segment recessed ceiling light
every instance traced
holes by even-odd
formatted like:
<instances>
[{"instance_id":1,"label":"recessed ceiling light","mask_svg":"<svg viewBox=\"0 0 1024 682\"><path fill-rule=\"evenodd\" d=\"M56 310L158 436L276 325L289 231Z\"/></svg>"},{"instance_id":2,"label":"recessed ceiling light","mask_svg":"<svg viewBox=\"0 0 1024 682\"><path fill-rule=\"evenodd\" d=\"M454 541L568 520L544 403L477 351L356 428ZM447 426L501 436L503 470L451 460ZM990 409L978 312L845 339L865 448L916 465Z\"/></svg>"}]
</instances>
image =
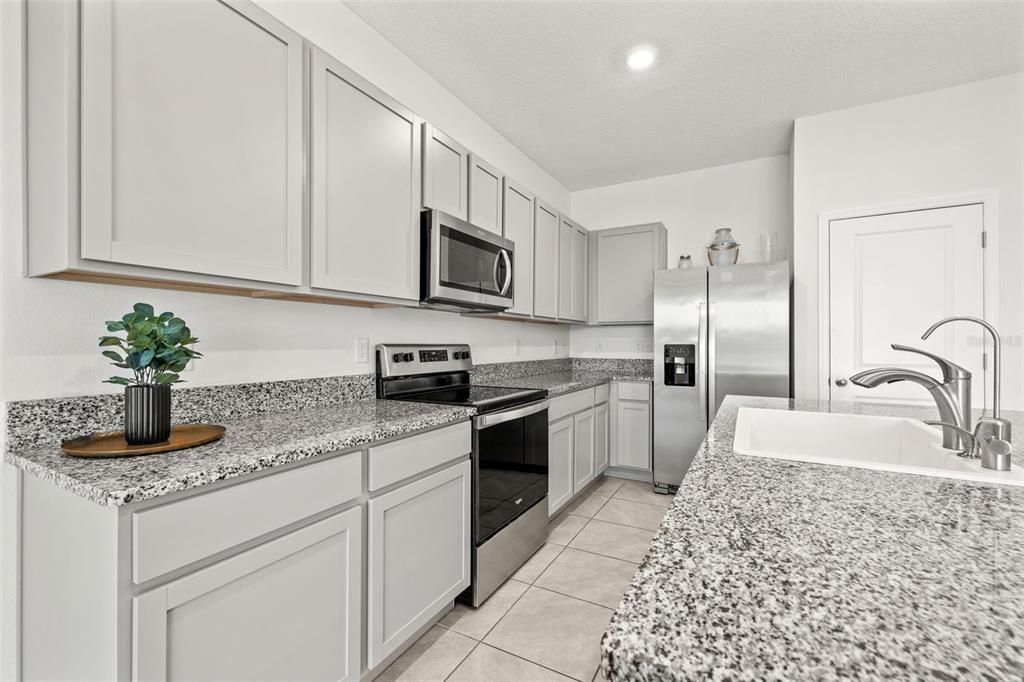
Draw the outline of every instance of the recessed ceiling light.
<instances>
[{"instance_id":1,"label":"recessed ceiling light","mask_svg":"<svg viewBox=\"0 0 1024 682\"><path fill-rule=\"evenodd\" d=\"M656 58L657 52L653 47L645 45L635 47L629 51L626 61L629 67L634 70L639 71L649 68L654 62Z\"/></svg>"}]
</instances>

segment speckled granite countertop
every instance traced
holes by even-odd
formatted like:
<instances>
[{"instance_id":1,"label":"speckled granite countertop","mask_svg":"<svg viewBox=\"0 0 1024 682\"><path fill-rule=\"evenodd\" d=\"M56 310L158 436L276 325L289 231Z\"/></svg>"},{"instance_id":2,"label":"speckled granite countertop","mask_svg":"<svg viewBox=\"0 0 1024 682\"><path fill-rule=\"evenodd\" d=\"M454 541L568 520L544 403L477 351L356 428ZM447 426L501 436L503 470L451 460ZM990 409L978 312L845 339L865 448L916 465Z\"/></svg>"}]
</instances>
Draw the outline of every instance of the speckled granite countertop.
<instances>
[{"instance_id":1,"label":"speckled granite countertop","mask_svg":"<svg viewBox=\"0 0 1024 682\"><path fill-rule=\"evenodd\" d=\"M550 397L553 397L606 383L613 380L630 381L645 381L650 382L654 379L648 374L637 374L626 372L612 372L568 370L533 375L512 377L497 377L482 379L475 382L481 385L515 387L519 388L546 389Z\"/></svg>"},{"instance_id":2,"label":"speckled granite countertop","mask_svg":"<svg viewBox=\"0 0 1024 682\"><path fill-rule=\"evenodd\" d=\"M796 410L908 415L908 409L729 396L718 414L653 542L612 620L602 643L602 672L612 680L767 679L1024 679L1024 489L929 477L745 456L732 453L735 418L740 405Z\"/></svg>"},{"instance_id":3,"label":"speckled granite countertop","mask_svg":"<svg viewBox=\"0 0 1024 682\"><path fill-rule=\"evenodd\" d=\"M43 446L5 453L5 460L32 474L102 505L117 506L244 475L283 464L467 419L474 414L473 409L399 401L360 400L342 404L287 412L276 412L222 421L227 428L225 437L212 444L165 454L121 458L87 459L68 456L55 446Z\"/></svg>"}]
</instances>

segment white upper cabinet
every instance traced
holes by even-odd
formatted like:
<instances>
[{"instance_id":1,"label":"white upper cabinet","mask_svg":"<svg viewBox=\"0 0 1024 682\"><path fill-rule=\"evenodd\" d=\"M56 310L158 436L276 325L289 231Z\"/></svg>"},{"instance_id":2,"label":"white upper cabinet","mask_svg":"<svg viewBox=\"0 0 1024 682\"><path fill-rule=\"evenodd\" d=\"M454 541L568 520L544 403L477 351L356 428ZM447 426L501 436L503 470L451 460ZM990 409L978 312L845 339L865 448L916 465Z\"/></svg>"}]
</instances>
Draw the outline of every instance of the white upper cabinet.
<instances>
[{"instance_id":1,"label":"white upper cabinet","mask_svg":"<svg viewBox=\"0 0 1024 682\"><path fill-rule=\"evenodd\" d=\"M469 187L469 222L476 226L501 235L502 231L502 214L503 174L495 168L474 154L470 154Z\"/></svg>"},{"instance_id":2,"label":"white upper cabinet","mask_svg":"<svg viewBox=\"0 0 1024 682\"><path fill-rule=\"evenodd\" d=\"M311 286L318 288L394 299L419 300L419 213L421 205L421 121L412 112L323 52L313 49L311 62L312 150Z\"/></svg>"},{"instance_id":3,"label":"white upper cabinet","mask_svg":"<svg viewBox=\"0 0 1024 682\"><path fill-rule=\"evenodd\" d=\"M554 208L536 198L535 202L534 279L534 316L540 318L557 319L559 299L559 243L560 239L559 214Z\"/></svg>"},{"instance_id":4,"label":"white upper cabinet","mask_svg":"<svg viewBox=\"0 0 1024 682\"><path fill-rule=\"evenodd\" d=\"M428 123L423 123L423 207L435 209L451 214L463 220L467 220L468 210L469 151L450 137L435 128Z\"/></svg>"},{"instance_id":5,"label":"white upper cabinet","mask_svg":"<svg viewBox=\"0 0 1024 682\"><path fill-rule=\"evenodd\" d=\"M303 157L303 38L252 4L205 0L201 2L117 2L98 0L80 3L80 257L91 260L292 285L302 283ZM34 81L34 105L53 114L79 105L72 88L63 105L41 91L52 87ZM30 192L42 189L38 172L51 161L37 156L30 164ZM29 48L30 71L41 66L38 53Z\"/></svg>"},{"instance_id":6,"label":"white upper cabinet","mask_svg":"<svg viewBox=\"0 0 1024 682\"><path fill-rule=\"evenodd\" d=\"M533 285L534 237L534 195L505 176L504 182L503 215L504 236L514 242L514 280L513 284L514 304L506 313L528 316L532 315L534 310Z\"/></svg>"},{"instance_id":7,"label":"white upper cabinet","mask_svg":"<svg viewBox=\"0 0 1024 682\"><path fill-rule=\"evenodd\" d=\"M653 322L653 271L666 268L667 232L662 222L590 232L590 322L594 324L629 324Z\"/></svg>"},{"instance_id":8,"label":"white upper cabinet","mask_svg":"<svg viewBox=\"0 0 1024 682\"><path fill-rule=\"evenodd\" d=\"M580 226L565 216L559 216L559 276L558 315L559 319L571 321L584 321L586 316L586 292L587 232Z\"/></svg>"}]
</instances>

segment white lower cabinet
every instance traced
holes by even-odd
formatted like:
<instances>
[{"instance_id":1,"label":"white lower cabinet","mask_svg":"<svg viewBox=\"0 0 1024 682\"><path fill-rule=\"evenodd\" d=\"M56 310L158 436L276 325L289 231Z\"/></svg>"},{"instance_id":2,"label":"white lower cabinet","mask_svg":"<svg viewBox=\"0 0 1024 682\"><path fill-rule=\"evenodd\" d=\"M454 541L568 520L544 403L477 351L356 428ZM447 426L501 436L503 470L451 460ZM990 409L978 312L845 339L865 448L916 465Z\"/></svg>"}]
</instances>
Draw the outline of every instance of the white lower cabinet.
<instances>
[{"instance_id":1,"label":"white lower cabinet","mask_svg":"<svg viewBox=\"0 0 1024 682\"><path fill-rule=\"evenodd\" d=\"M549 516L552 516L572 498L573 492L573 444L574 422L572 417L566 417L549 425L549 491L548 498Z\"/></svg>"},{"instance_id":2,"label":"white lower cabinet","mask_svg":"<svg viewBox=\"0 0 1024 682\"><path fill-rule=\"evenodd\" d=\"M403 645L419 629L430 621L446 603L450 602L469 585L471 533L470 518L471 462L464 461L371 499L368 504L368 667L372 669Z\"/></svg>"},{"instance_id":3,"label":"white lower cabinet","mask_svg":"<svg viewBox=\"0 0 1024 682\"><path fill-rule=\"evenodd\" d=\"M649 402L620 400L616 402L616 410L613 422L614 426L612 466L642 470L652 469L651 458L651 407Z\"/></svg>"},{"instance_id":4,"label":"white lower cabinet","mask_svg":"<svg viewBox=\"0 0 1024 682\"><path fill-rule=\"evenodd\" d=\"M609 407L607 402L597 405L594 409L594 469L595 477L603 473L609 465Z\"/></svg>"},{"instance_id":5,"label":"white lower cabinet","mask_svg":"<svg viewBox=\"0 0 1024 682\"><path fill-rule=\"evenodd\" d=\"M362 509L357 506L133 598L132 678L138 680L358 680L361 673L360 661Z\"/></svg>"},{"instance_id":6,"label":"white lower cabinet","mask_svg":"<svg viewBox=\"0 0 1024 682\"><path fill-rule=\"evenodd\" d=\"M573 495L579 492L595 479L595 444L594 409L590 408L573 416L574 437L573 458Z\"/></svg>"}]
</instances>

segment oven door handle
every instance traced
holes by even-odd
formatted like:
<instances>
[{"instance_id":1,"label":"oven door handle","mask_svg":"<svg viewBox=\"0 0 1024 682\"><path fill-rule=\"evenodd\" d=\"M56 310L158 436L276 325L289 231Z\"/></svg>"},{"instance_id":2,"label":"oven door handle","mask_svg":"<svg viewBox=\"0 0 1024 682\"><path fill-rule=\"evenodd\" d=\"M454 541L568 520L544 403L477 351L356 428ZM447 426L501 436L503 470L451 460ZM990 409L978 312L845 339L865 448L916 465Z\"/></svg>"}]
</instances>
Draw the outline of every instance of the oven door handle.
<instances>
[{"instance_id":1,"label":"oven door handle","mask_svg":"<svg viewBox=\"0 0 1024 682\"><path fill-rule=\"evenodd\" d=\"M482 415L475 418L475 424L477 429L482 429L535 414L548 409L549 403L548 399L539 402L531 404L521 408L490 414Z\"/></svg>"}]
</instances>

